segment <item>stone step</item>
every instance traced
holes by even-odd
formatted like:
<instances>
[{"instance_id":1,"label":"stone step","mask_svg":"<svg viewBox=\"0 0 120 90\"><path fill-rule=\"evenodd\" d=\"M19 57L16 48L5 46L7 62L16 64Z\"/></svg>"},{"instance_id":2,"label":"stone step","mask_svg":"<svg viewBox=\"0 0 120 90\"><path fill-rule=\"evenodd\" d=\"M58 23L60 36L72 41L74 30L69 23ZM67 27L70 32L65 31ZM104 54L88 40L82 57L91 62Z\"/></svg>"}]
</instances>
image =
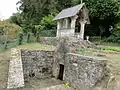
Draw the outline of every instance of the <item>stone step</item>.
<instances>
[{"instance_id":1,"label":"stone step","mask_svg":"<svg viewBox=\"0 0 120 90\"><path fill-rule=\"evenodd\" d=\"M9 63L9 67L8 80L7 86L8 90L10 88L15 88L24 87L24 81L23 70L21 56L20 50L15 49L11 49L11 59Z\"/></svg>"}]
</instances>

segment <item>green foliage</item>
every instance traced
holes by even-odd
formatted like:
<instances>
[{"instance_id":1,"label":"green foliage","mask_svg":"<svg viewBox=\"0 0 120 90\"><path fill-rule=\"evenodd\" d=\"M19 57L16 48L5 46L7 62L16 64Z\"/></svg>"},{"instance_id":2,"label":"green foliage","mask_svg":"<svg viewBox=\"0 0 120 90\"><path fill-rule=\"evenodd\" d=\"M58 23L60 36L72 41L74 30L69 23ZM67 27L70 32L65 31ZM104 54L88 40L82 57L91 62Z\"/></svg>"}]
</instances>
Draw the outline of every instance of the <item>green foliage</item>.
<instances>
[{"instance_id":1,"label":"green foliage","mask_svg":"<svg viewBox=\"0 0 120 90\"><path fill-rule=\"evenodd\" d=\"M117 24L116 24L114 29L112 33L115 37L120 37L120 23L119 23Z\"/></svg>"},{"instance_id":2,"label":"green foliage","mask_svg":"<svg viewBox=\"0 0 120 90\"><path fill-rule=\"evenodd\" d=\"M14 40L12 39L17 39L17 35L20 28L18 25L9 23L6 19L5 21L0 21L0 39L3 38L5 39L2 39L5 41L7 39L7 41ZM4 38L5 37L5 34L7 38Z\"/></svg>"},{"instance_id":3,"label":"green foliage","mask_svg":"<svg viewBox=\"0 0 120 90\"><path fill-rule=\"evenodd\" d=\"M4 29L4 26L0 25L0 35L4 35L4 33L5 33L3 29Z\"/></svg>"},{"instance_id":4,"label":"green foliage","mask_svg":"<svg viewBox=\"0 0 120 90\"><path fill-rule=\"evenodd\" d=\"M69 88L70 87L70 83L68 82L67 82L64 84L66 88Z\"/></svg>"},{"instance_id":5,"label":"green foliage","mask_svg":"<svg viewBox=\"0 0 120 90\"><path fill-rule=\"evenodd\" d=\"M49 30L56 29L56 23L57 22L53 21L54 16L53 15L49 15L44 17L43 17L41 21L40 20L41 29L44 30Z\"/></svg>"},{"instance_id":6,"label":"green foliage","mask_svg":"<svg viewBox=\"0 0 120 90\"><path fill-rule=\"evenodd\" d=\"M23 18L21 14L22 13L13 13L13 15L9 18L9 22L12 23L14 23L19 26L22 26L23 22Z\"/></svg>"},{"instance_id":7,"label":"green foliage","mask_svg":"<svg viewBox=\"0 0 120 90\"><path fill-rule=\"evenodd\" d=\"M120 45L120 37L116 37L112 35L110 37L103 39L104 42L108 42L119 43Z\"/></svg>"},{"instance_id":8,"label":"green foliage","mask_svg":"<svg viewBox=\"0 0 120 90\"><path fill-rule=\"evenodd\" d=\"M60 11L66 8L68 8L72 6L73 4L72 5L73 1L72 3L73 0L56 0L57 4L56 7L58 11Z\"/></svg>"},{"instance_id":9,"label":"green foliage","mask_svg":"<svg viewBox=\"0 0 120 90\"><path fill-rule=\"evenodd\" d=\"M88 0L90 1L86 0L85 0L87 7L89 10L89 14L92 26L93 26L93 28L97 26L97 28L96 28L98 32L103 32L101 33L103 37L104 36L109 36L110 34L109 27L110 25L114 27L114 25L118 22L119 18L119 13L118 15L119 7L119 3L115 0Z\"/></svg>"},{"instance_id":10,"label":"green foliage","mask_svg":"<svg viewBox=\"0 0 120 90\"><path fill-rule=\"evenodd\" d=\"M89 11L89 15L91 24L91 26L90 30L87 30L87 32L91 32L89 34L89 36L94 34L95 35L104 36L108 36L106 37L110 36L111 32L110 34L109 27L111 26L115 27L114 26L119 20L119 10L120 12L119 7L119 2L120 0L83 0L84 3L85 1L86 7L87 7ZM81 0L73 0L73 4L77 5L79 3L80 5L81 1Z\"/></svg>"},{"instance_id":11,"label":"green foliage","mask_svg":"<svg viewBox=\"0 0 120 90\"><path fill-rule=\"evenodd\" d=\"M110 37L103 39L104 42L108 42L119 43L120 45L120 23L118 23L117 25L116 23L114 30L112 31L112 35Z\"/></svg>"},{"instance_id":12,"label":"green foliage","mask_svg":"<svg viewBox=\"0 0 120 90\"><path fill-rule=\"evenodd\" d=\"M114 46L101 46L99 47L103 50L107 50L116 51L120 51L120 47Z\"/></svg>"},{"instance_id":13,"label":"green foliage","mask_svg":"<svg viewBox=\"0 0 120 90\"><path fill-rule=\"evenodd\" d=\"M17 3L21 3L21 5L18 9L22 11L22 13L13 14L13 15L10 19L15 23L23 28L24 33L30 32L34 33L34 36L36 36L37 29L36 31L35 27L37 25L41 26L40 27L40 31L44 31L52 29L57 29L54 27L56 27L53 21L52 22L53 15L54 15L59 12L63 9L68 8L70 7L81 3L81 0L21 0ZM90 29L85 31L88 32L90 32L86 34L90 36L92 35L101 36L107 36L111 35L111 31L110 33L109 28L111 26L115 27L114 26L119 20L119 12L120 14L119 6L119 2L120 0L83 0L83 2L85 2L87 7L89 10L89 14L91 25L89 28ZM49 15L52 14L51 16Z\"/></svg>"},{"instance_id":14,"label":"green foliage","mask_svg":"<svg viewBox=\"0 0 120 90\"><path fill-rule=\"evenodd\" d=\"M54 16L53 15L49 15L44 17L43 17L41 21L40 22L39 29L38 30L41 36L46 36L47 37L52 36L50 37L55 36L56 36L56 25L57 27L56 21L53 21Z\"/></svg>"},{"instance_id":15,"label":"green foliage","mask_svg":"<svg viewBox=\"0 0 120 90\"><path fill-rule=\"evenodd\" d=\"M52 13L56 12L56 8L55 7L56 1L54 0L21 0L17 3L21 3L21 6L18 8L23 11L22 14L23 15L25 20L29 20L29 24L30 23L37 25L41 19L43 17L51 13Z\"/></svg>"},{"instance_id":16,"label":"green foliage","mask_svg":"<svg viewBox=\"0 0 120 90\"><path fill-rule=\"evenodd\" d=\"M91 18L92 19L96 18L100 20L113 19L117 16L118 16L119 4L117 0L82 0L87 3L86 4L89 10L89 14Z\"/></svg>"},{"instance_id":17,"label":"green foliage","mask_svg":"<svg viewBox=\"0 0 120 90\"><path fill-rule=\"evenodd\" d=\"M23 40L23 33L21 31L18 36L18 45L21 45Z\"/></svg>"}]
</instances>

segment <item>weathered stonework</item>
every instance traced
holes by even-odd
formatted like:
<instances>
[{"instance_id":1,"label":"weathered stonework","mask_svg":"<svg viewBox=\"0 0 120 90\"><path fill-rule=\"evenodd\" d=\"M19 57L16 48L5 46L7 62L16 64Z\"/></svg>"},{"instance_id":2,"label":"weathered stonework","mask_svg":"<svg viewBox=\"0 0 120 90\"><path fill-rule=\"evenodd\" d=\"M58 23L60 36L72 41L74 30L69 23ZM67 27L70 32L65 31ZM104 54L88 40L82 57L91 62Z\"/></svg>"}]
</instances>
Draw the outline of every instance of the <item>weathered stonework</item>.
<instances>
[{"instance_id":1,"label":"weathered stonework","mask_svg":"<svg viewBox=\"0 0 120 90\"><path fill-rule=\"evenodd\" d=\"M9 66L8 80L7 87L8 89L13 88L24 87L24 81L23 70L21 56L20 50L13 48L15 49L11 49L11 58Z\"/></svg>"},{"instance_id":2,"label":"weathered stonework","mask_svg":"<svg viewBox=\"0 0 120 90\"><path fill-rule=\"evenodd\" d=\"M72 87L74 88L81 89L81 87L91 87L95 85L99 81L106 75L106 60L102 58L93 57L85 56L77 54L74 54L75 51L86 47L89 46L89 43L88 43L83 40L73 38L63 37L65 38L60 38L55 41L57 45L56 48L56 50L50 50L52 51L46 50L21 50L21 63L18 63L20 61L17 59L15 59L15 61L17 60L18 62L15 62L10 65L11 66L12 66L11 72L12 72L14 71L19 73L15 75L15 78L13 77L14 78L8 81L11 86L11 80L13 80L14 84L14 85L18 85L14 87L19 87L22 83L23 86L24 82L20 82L20 85L19 85L18 86L19 81L20 77L19 79L15 79L17 76L18 75L23 76L21 75L23 72L25 81L29 81L29 78L35 78L44 79L53 76L57 79L64 80L65 82L69 82ZM52 45L52 42L55 40L49 41L47 38L48 42L46 42L50 45ZM11 73L10 76L14 74L14 73ZM16 65L12 65L15 63ZM22 72L22 68L23 66L23 70ZM21 80L23 81L22 78ZM85 90L87 89L82 89ZM13 67L15 66L15 68Z\"/></svg>"},{"instance_id":3,"label":"weathered stonework","mask_svg":"<svg viewBox=\"0 0 120 90\"><path fill-rule=\"evenodd\" d=\"M39 43L44 44L56 46L59 41L59 38L55 37L40 37L39 39Z\"/></svg>"},{"instance_id":4,"label":"weathered stonework","mask_svg":"<svg viewBox=\"0 0 120 90\"><path fill-rule=\"evenodd\" d=\"M34 77L42 79L49 77L53 76L52 75L53 64L54 58L54 51L49 51L35 50L21 50L22 55L21 53L21 55L23 64L23 68L24 76L25 80L28 80L29 77Z\"/></svg>"},{"instance_id":5,"label":"weathered stonework","mask_svg":"<svg viewBox=\"0 0 120 90\"><path fill-rule=\"evenodd\" d=\"M60 38L59 42L57 44L55 52L55 59L53 67L54 67L53 74L56 78L58 77L59 73L59 69L60 69L59 65L62 64L62 65L66 65L65 62L65 58L67 53L71 53L72 52L73 53L78 50L86 48L90 46L93 46L87 42L87 41L79 39L77 39L73 37L63 37L61 38Z\"/></svg>"},{"instance_id":6,"label":"weathered stonework","mask_svg":"<svg viewBox=\"0 0 120 90\"><path fill-rule=\"evenodd\" d=\"M81 89L79 88L83 87L91 87L95 85L105 76L107 71L106 68L106 60L102 58L94 57L80 55L71 53L67 53L69 54L66 54L65 63L64 78L64 80L69 82L73 88Z\"/></svg>"}]
</instances>

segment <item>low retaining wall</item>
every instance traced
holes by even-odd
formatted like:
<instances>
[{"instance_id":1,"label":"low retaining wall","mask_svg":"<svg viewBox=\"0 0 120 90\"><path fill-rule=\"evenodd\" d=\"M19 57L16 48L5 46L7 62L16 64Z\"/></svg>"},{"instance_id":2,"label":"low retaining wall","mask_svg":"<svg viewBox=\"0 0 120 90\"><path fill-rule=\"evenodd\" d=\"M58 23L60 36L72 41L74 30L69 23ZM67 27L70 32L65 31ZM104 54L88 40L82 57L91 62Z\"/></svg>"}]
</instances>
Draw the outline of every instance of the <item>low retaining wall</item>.
<instances>
[{"instance_id":1,"label":"low retaining wall","mask_svg":"<svg viewBox=\"0 0 120 90\"><path fill-rule=\"evenodd\" d=\"M57 79L60 74L60 65L63 65L64 67L63 80L70 83L71 87L79 89L84 86L85 87L91 87L96 85L106 74L107 69L106 68L106 61L108 61L102 58L95 57L91 57L72 53L66 53L62 61L58 59L57 61L55 54L56 56L55 51L51 51L33 50L21 50L21 57L23 65L23 69L24 77L25 81L29 79L30 77L34 77L42 79L44 79L48 77L55 76Z\"/></svg>"},{"instance_id":2,"label":"low retaining wall","mask_svg":"<svg viewBox=\"0 0 120 90\"><path fill-rule=\"evenodd\" d=\"M59 40L59 38L55 37L40 37L39 39L39 43L44 44L56 46Z\"/></svg>"},{"instance_id":3,"label":"low retaining wall","mask_svg":"<svg viewBox=\"0 0 120 90\"><path fill-rule=\"evenodd\" d=\"M66 56L65 63L64 78L64 80L70 83L73 88L81 89L79 88L84 87L91 87L95 85L99 81L106 75L106 61L108 61L102 58L92 57L80 55L78 54L68 53Z\"/></svg>"},{"instance_id":4,"label":"low retaining wall","mask_svg":"<svg viewBox=\"0 0 120 90\"><path fill-rule=\"evenodd\" d=\"M21 57L23 65L24 79L27 80L28 80L29 77L34 77L42 79L47 77L51 77L52 75L52 70L54 58L54 51L49 51L35 50L21 50Z\"/></svg>"}]
</instances>

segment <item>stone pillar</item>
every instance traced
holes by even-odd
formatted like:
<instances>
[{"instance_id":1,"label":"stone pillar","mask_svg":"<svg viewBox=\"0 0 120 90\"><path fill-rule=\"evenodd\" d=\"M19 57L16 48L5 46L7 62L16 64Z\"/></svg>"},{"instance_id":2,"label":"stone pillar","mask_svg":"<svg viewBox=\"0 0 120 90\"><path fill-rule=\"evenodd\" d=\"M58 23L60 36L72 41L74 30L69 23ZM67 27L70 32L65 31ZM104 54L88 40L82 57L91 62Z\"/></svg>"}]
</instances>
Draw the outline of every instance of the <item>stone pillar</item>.
<instances>
[{"instance_id":1,"label":"stone pillar","mask_svg":"<svg viewBox=\"0 0 120 90\"><path fill-rule=\"evenodd\" d=\"M83 39L84 39L85 26L86 22L84 21L80 21L81 27L80 34L80 38Z\"/></svg>"},{"instance_id":2,"label":"stone pillar","mask_svg":"<svg viewBox=\"0 0 120 90\"><path fill-rule=\"evenodd\" d=\"M64 19L66 20L66 30L68 27L69 22L68 24L68 18Z\"/></svg>"},{"instance_id":3,"label":"stone pillar","mask_svg":"<svg viewBox=\"0 0 120 90\"><path fill-rule=\"evenodd\" d=\"M57 30L59 30L61 26L60 23L60 21L57 21Z\"/></svg>"},{"instance_id":4,"label":"stone pillar","mask_svg":"<svg viewBox=\"0 0 120 90\"><path fill-rule=\"evenodd\" d=\"M72 18L71 24L71 28L74 29L75 29L76 19L79 17L77 16L76 16Z\"/></svg>"},{"instance_id":5,"label":"stone pillar","mask_svg":"<svg viewBox=\"0 0 120 90\"><path fill-rule=\"evenodd\" d=\"M57 21L57 37L61 36L60 35L60 27L61 29L60 21Z\"/></svg>"},{"instance_id":6,"label":"stone pillar","mask_svg":"<svg viewBox=\"0 0 120 90\"><path fill-rule=\"evenodd\" d=\"M76 19L79 17L77 15L75 16L71 19L71 29L74 29L74 35L75 33L75 29Z\"/></svg>"}]
</instances>

